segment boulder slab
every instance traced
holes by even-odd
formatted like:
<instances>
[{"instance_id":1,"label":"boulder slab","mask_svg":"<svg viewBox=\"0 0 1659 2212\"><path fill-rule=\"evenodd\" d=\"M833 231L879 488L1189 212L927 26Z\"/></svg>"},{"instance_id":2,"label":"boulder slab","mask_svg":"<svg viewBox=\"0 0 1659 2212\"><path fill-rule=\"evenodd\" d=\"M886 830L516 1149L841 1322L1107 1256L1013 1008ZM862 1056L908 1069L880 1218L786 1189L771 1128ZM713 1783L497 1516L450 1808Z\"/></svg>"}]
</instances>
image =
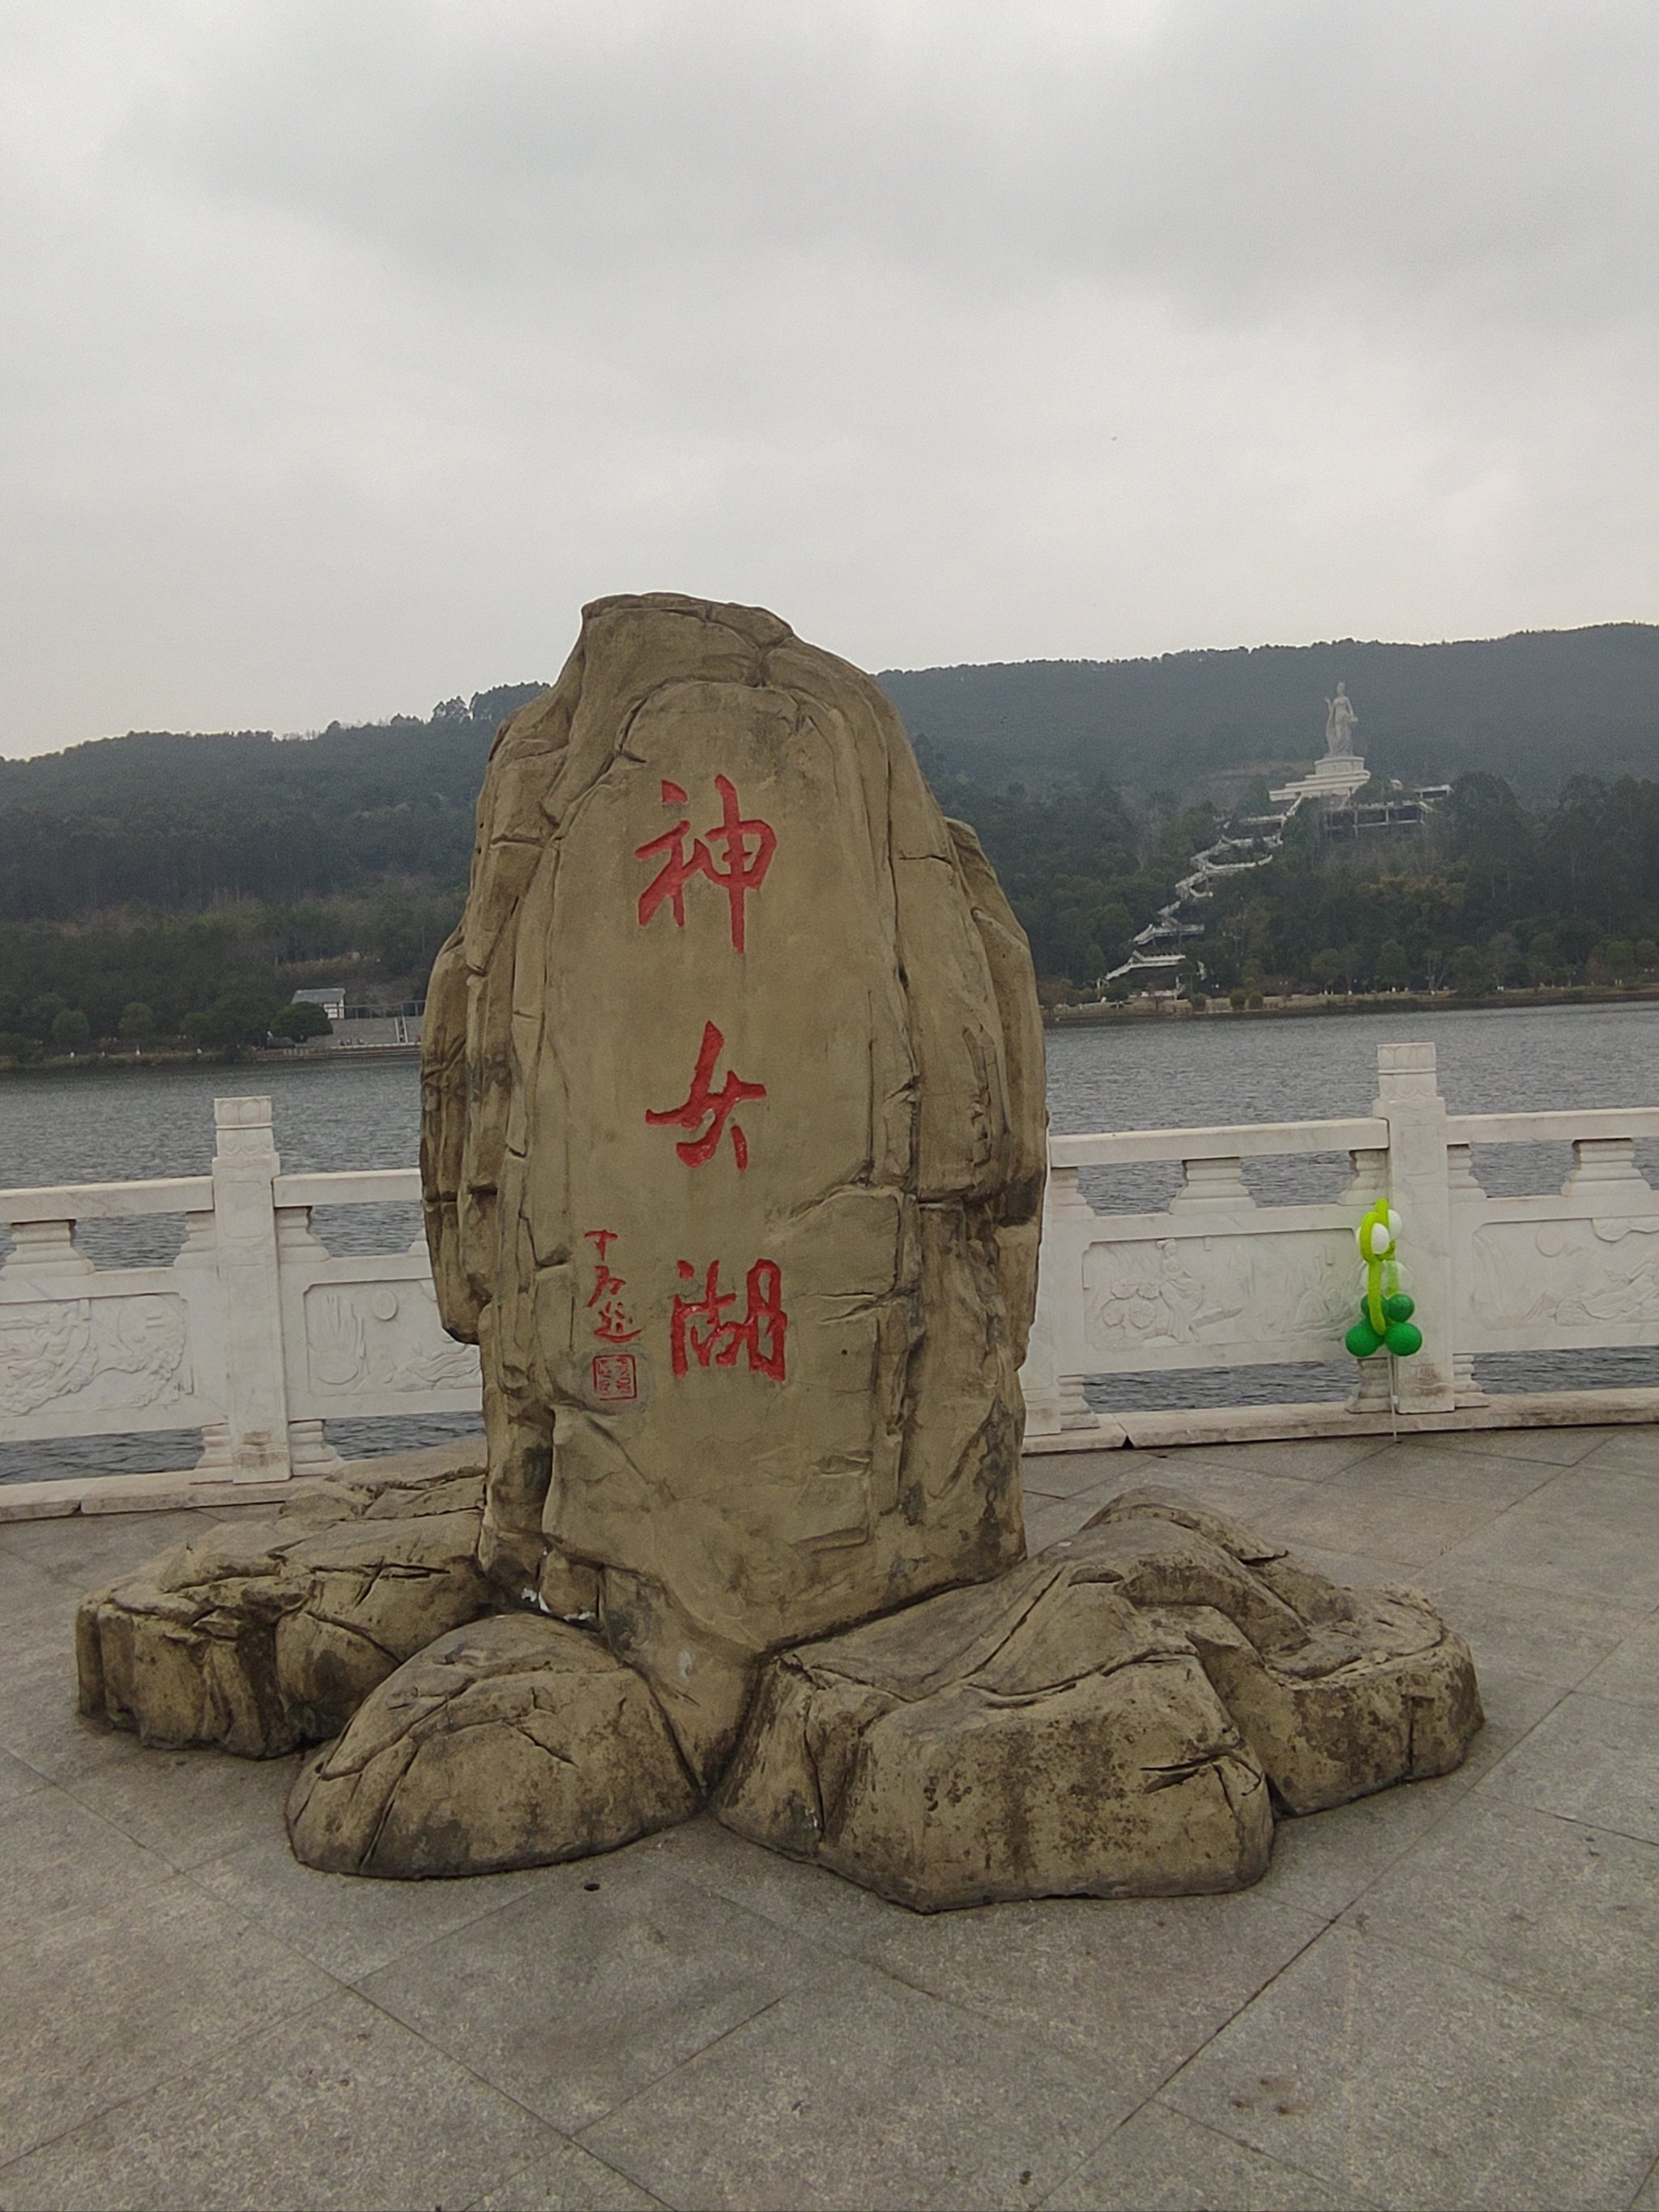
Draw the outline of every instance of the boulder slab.
<instances>
[{"instance_id":1,"label":"boulder slab","mask_svg":"<svg viewBox=\"0 0 1659 2212\"><path fill-rule=\"evenodd\" d=\"M1150 1895L1232 1889L1257 1879L1268 1863L1274 1811L1313 1812L1399 1781L1444 1772L1459 1763L1482 1718L1469 1652L1409 1590L1346 1591L1232 1523L1152 1490L1117 1498L1074 1537L984 1588L944 1593L890 1617L780 1655L769 1664L714 1809L737 1832L796 1856L816 1860L895 1900L923 1911L1049 1894Z\"/></svg>"},{"instance_id":2,"label":"boulder slab","mask_svg":"<svg viewBox=\"0 0 1659 2212\"><path fill-rule=\"evenodd\" d=\"M273 1757L338 1733L372 1688L437 1634L486 1610L489 1594L476 1559L483 1506L481 1470L427 1483L322 1483L289 1503L270 1520L248 1527L217 1526L82 1601L76 1626L80 1708L158 1747L212 1746L244 1757Z\"/></svg>"},{"instance_id":3,"label":"boulder slab","mask_svg":"<svg viewBox=\"0 0 1659 2212\"><path fill-rule=\"evenodd\" d=\"M559 684L503 726L487 771L465 919L438 958L426 1012L422 1169L440 1310L450 1331L480 1345L490 1449L483 1555L502 1597L587 1620L652 1683L700 1780L719 1773L767 1651L948 1585L993 1577L1021 1556L1019 1367L1030 1319L1045 1156L1042 1039L1028 950L972 835L939 815L890 706L871 679L761 611L660 595L596 602Z\"/></svg>"},{"instance_id":4,"label":"boulder slab","mask_svg":"<svg viewBox=\"0 0 1659 2212\"><path fill-rule=\"evenodd\" d=\"M373 1690L342 1736L302 1767L290 1795L287 1817L293 1849L303 1863L326 1870L398 1880L497 1872L594 1854L688 1817L697 1796L660 1709L641 1675L614 1657L597 1637L529 1613L496 1615L441 1636Z\"/></svg>"}]
</instances>

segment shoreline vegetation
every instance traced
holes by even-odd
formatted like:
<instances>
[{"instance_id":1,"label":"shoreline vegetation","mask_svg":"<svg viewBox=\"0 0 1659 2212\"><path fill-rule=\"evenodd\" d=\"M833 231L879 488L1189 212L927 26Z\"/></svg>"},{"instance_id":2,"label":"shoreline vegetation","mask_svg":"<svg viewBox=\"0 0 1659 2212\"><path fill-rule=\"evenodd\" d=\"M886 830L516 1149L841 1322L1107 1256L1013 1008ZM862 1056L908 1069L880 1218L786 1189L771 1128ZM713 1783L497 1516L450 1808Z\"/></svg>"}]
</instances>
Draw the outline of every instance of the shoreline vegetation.
<instances>
[{"instance_id":1,"label":"shoreline vegetation","mask_svg":"<svg viewBox=\"0 0 1659 2212\"><path fill-rule=\"evenodd\" d=\"M1162 994L1116 1001L1099 1000L1043 1007L1044 1027L1140 1026L1168 1021L1252 1021L1526 1011L1578 1006L1659 1007L1659 984L1630 988L1514 988L1499 993L1425 992L1263 994L1258 1003ZM187 1046L149 1048L141 1051L91 1050L28 1058L0 1058L0 1077L114 1073L141 1074L181 1067L285 1066L343 1066L390 1060L419 1060L418 1043L342 1048L326 1045L209 1048Z\"/></svg>"},{"instance_id":2,"label":"shoreline vegetation","mask_svg":"<svg viewBox=\"0 0 1659 2212\"><path fill-rule=\"evenodd\" d=\"M1659 985L1629 988L1522 988L1469 994L1456 991L1296 994L1244 996L1245 1002L1169 996L1048 1006L1044 1009L1045 1026L1054 1028L1144 1023L1163 1019L1250 1020L1531 1010L1587 1006L1659 1006Z\"/></svg>"}]
</instances>

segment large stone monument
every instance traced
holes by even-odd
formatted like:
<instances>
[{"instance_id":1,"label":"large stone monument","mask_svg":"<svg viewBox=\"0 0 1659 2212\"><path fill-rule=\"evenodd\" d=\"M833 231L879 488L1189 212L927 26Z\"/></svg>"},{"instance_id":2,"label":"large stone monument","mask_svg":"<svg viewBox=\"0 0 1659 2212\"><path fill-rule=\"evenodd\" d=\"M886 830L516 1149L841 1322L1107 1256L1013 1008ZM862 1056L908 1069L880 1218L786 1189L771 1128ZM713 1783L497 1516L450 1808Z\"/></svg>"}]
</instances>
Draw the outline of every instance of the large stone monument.
<instances>
[{"instance_id":1,"label":"large stone monument","mask_svg":"<svg viewBox=\"0 0 1659 2212\"><path fill-rule=\"evenodd\" d=\"M1358 714L1346 693L1345 682L1338 681L1334 698L1327 698L1326 757L1343 758L1357 756L1358 750L1353 736L1358 724Z\"/></svg>"},{"instance_id":2,"label":"large stone monument","mask_svg":"<svg viewBox=\"0 0 1659 2212\"><path fill-rule=\"evenodd\" d=\"M486 775L467 910L435 967L427 1011L422 1169L434 1279L445 1325L482 1352L489 1465L481 1477L313 1485L261 1528L211 1532L82 1605L82 1706L158 1744L206 1743L257 1757L318 1741L289 1803L294 1849L313 1866L407 1878L529 1865L608 1849L707 1806L738 1832L924 1909L1047 1893L1140 1894L1237 1887L1266 1867L1274 1810L1298 1814L1458 1763L1480 1716L1468 1651L1410 1591L1340 1591L1269 1543L1154 1491L1124 1495L1067 1544L1028 1560L1019 1510L1020 1364L1034 1300L1045 1152L1042 1036L1027 947L972 834L939 815L891 708L872 682L759 611L657 595L597 602L558 684L503 726Z\"/></svg>"},{"instance_id":3,"label":"large stone monument","mask_svg":"<svg viewBox=\"0 0 1659 2212\"><path fill-rule=\"evenodd\" d=\"M1326 699L1326 750L1307 775L1270 791L1273 804L1291 806L1305 800L1322 805L1341 805L1349 803L1370 780L1370 772L1356 743L1358 715L1347 694L1345 682L1338 681L1334 697Z\"/></svg>"}]
</instances>

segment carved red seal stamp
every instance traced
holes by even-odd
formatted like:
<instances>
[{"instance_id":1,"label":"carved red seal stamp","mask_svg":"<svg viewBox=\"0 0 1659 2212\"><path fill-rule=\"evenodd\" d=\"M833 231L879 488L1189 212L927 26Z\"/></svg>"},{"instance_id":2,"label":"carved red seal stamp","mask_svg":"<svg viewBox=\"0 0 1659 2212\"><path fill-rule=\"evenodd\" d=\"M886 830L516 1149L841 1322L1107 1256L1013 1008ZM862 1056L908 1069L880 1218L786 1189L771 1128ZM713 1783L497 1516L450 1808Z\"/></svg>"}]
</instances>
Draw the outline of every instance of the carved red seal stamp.
<instances>
[{"instance_id":1,"label":"carved red seal stamp","mask_svg":"<svg viewBox=\"0 0 1659 2212\"><path fill-rule=\"evenodd\" d=\"M635 1403L639 1398L635 1357L630 1352L593 1355L591 1364L593 1397L602 1404Z\"/></svg>"}]
</instances>

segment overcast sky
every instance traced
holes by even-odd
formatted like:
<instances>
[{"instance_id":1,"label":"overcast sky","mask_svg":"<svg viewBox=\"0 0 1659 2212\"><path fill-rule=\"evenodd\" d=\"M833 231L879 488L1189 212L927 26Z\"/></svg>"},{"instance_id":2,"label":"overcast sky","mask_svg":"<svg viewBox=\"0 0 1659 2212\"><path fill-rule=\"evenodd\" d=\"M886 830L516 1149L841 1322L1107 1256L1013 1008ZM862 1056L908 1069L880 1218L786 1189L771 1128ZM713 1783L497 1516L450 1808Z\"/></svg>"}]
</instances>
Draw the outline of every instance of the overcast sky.
<instances>
[{"instance_id":1,"label":"overcast sky","mask_svg":"<svg viewBox=\"0 0 1659 2212\"><path fill-rule=\"evenodd\" d=\"M1363 635L1420 640L1659 616L1659 393L1655 207L1659 153L1659 9L1651 0L11 0L0 17L0 752L27 753L136 726L315 728L556 672L586 598L654 587L760 602L870 668Z\"/></svg>"}]
</instances>

